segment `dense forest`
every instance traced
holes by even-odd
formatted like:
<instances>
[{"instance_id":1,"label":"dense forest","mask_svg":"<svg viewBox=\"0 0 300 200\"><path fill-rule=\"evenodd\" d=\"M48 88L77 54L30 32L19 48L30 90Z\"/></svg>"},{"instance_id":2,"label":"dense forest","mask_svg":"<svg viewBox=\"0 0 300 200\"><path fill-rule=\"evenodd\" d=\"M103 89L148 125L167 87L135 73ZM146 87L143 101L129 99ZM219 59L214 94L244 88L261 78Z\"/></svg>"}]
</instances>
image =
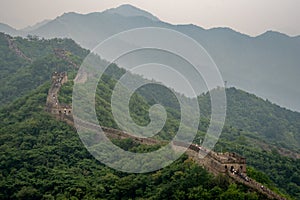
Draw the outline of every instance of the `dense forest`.
<instances>
[{"instance_id":1,"label":"dense forest","mask_svg":"<svg viewBox=\"0 0 300 200\"><path fill-rule=\"evenodd\" d=\"M55 49L63 49L67 52L72 52L70 56L74 63L80 64L82 60L88 53L88 51L83 49L72 40L68 39L55 39L49 40L39 39L35 37L29 37L25 39L20 37L11 38L11 37L0 32L0 82L1 86L0 91L0 106L12 101L41 85L50 79L51 73L55 71L70 71L73 69L70 63L63 59L55 55ZM21 51L30 61L18 55L17 51ZM18 48L16 49L12 48L9 44L9 40Z\"/></svg>"},{"instance_id":2,"label":"dense forest","mask_svg":"<svg viewBox=\"0 0 300 200\"><path fill-rule=\"evenodd\" d=\"M10 48L5 35L0 33L1 42L0 47L1 94L0 115L0 199L130 199L134 198L145 199L264 199L267 198L242 185L231 182L228 178L221 176L214 177L205 170L194 163L185 155L168 167L152 173L144 174L127 174L110 169L93 158L83 146L74 128L51 117L45 110L46 97L50 86L50 76L53 71L68 71L70 81L61 88L59 97L60 102L71 104L73 80L77 69L71 63L79 65L88 53L71 40L67 39L59 39L47 40L30 37L26 39L20 38L11 38L22 52L31 60L29 61L19 56ZM248 166L248 175L277 192L287 195L294 199L300 199L300 160L289 156L285 156L280 153L279 147L287 149L295 153L299 153L300 114L287 110L255 96L234 88L226 89L228 104L228 117L221 137L214 150L221 152L227 151L236 152L246 157ZM177 129L180 118L179 106L173 94L167 89L155 84L140 88L133 96L130 101L130 113L135 122L142 125L149 123L149 107L158 102L166 107L168 119L163 129L155 138L167 140L171 139ZM110 97L116 81L125 71L112 64L99 82L96 97L97 113L100 124L109 127L118 128L112 116L110 105ZM204 137L209 121L209 94L204 94L198 97L201 110L204 114L201 118L198 133L194 142L198 143ZM154 147L137 144L130 140L113 141L124 149L135 152L152 151ZM55 49L64 49L68 54L68 59L63 59L55 54Z\"/></svg>"},{"instance_id":3,"label":"dense forest","mask_svg":"<svg viewBox=\"0 0 300 200\"><path fill-rule=\"evenodd\" d=\"M267 100L264 100L254 95L235 88L230 88L226 90L227 100L227 124L245 131L251 132L250 137L278 147L282 147L300 153L300 113L291 111L274 104ZM208 94L204 94L199 97L200 105L205 108L203 109L205 116L209 115L209 98L210 98Z\"/></svg>"},{"instance_id":4,"label":"dense forest","mask_svg":"<svg viewBox=\"0 0 300 200\"><path fill-rule=\"evenodd\" d=\"M233 183L223 176L214 177L205 170L183 156L167 168L149 174L132 174L122 173L111 169L100 163L87 152L74 129L63 122L59 122L43 110L49 86L49 82L33 92L15 101L1 110L0 148L1 152L0 173L0 199L130 199L134 198L151 199L264 199L267 198L250 190L245 186ZM120 146L131 151L142 152L148 149L129 140L115 141Z\"/></svg>"}]
</instances>

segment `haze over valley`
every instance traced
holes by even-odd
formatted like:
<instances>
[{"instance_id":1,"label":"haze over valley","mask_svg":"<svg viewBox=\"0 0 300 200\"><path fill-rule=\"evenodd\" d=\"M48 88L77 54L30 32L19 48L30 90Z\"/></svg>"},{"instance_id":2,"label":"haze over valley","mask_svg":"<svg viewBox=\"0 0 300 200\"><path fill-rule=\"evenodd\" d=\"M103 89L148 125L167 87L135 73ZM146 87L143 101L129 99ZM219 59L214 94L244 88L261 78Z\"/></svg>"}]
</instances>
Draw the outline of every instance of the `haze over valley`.
<instances>
[{"instance_id":1,"label":"haze over valley","mask_svg":"<svg viewBox=\"0 0 300 200\"><path fill-rule=\"evenodd\" d=\"M185 34L196 40L201 45L206 49L220 70L223 80L227 82L228 86L233 86L255 94L263 98L287 108L294 110L300 111L300 91L297 87L299 83L298 75L300 74L300 70L299 66L300 60L300 37L293 37L274 31L269 31L256 37L251 37L228 28L220 28L206 29L193 25L174 25L161 21L150 13L129 5L124 5L117 8L107 10L100 13L81 14L75 13L67 13L60 16L53 20L43 22L28 29L18 31L6 25L0 26L0 31L15 35L35 35L46 38L71 38L84 47L92 50L100 43L109 37L120 32L135 28L148 27L158 27L172 29ZM126 63L119 63L120 66L126 68ZM146 58L139 57L140 62L144 62ZM177 44L181 46L184 44Z\"/></svg>"}]
</instances>

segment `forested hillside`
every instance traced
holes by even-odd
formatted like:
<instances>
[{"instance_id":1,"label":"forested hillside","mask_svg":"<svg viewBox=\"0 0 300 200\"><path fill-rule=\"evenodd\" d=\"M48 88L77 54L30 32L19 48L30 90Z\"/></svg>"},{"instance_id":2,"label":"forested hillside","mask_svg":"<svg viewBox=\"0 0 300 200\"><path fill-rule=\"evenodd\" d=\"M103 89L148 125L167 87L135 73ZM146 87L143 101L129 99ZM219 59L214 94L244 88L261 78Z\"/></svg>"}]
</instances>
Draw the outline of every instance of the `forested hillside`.
<instances>
[{"instance_id":1,"label":"forested hillside","mask_svg":"<svg viewBox=\"0 0 300 200\"><path fill-rule=\"evenodd\" d=\"M169 167L149 174L128 174L115 171L101 164L90 155L84 147L73 127L58 121L45 112L45 106L47 94L50 87L50 77L53 71L69 71L69 81L62 88L59 95L60 102L71 104L72 87L74 75L77 69L73 64L79 65L88 51L82 49L71 40L42 40L35 38L28 39L16 38L17 46L32 61L25 61L10 50L4 35L3 43L0 57L3 64L0 70L12 70L11 74L7 72L6 76L1 77L1 91L10 92L9 86L14 87L19 91L10 95L2 104L0 112L0 199L127 199L131 198L162 199L260 199L266 198L244 186L231 183L226 178L221 176L215 177L183 156ZM228 118L221 137L214 150L236 152L247 157L249 176L278 192L288 194L296 199L300 199L300 160L282 156L278 153L276 145L283 146L268 139L270 132L259 132L258 130L267 130L261 120L270 121L275 128L283 122L282 130L296 131L299 114L284 109L239 90L232 88L227 90L228 108ZM164 128L156 138L161 139L170 139L177 130L180 117L178 109L178 103L167 89L154 84L138 90L131 99L130 106L131 116L139 125L149 123L148 108L155 103L160 103L165 106L168 114L168 119ZM96 97L97 113L100 124L109 127L118 128L112 116L110 105L110 96L117 80L125 71L112 64L109 69L99 82ZM194 142L199 142L204 135L209 121L209 99L207 95L201 95L199 99L201 110L205 114L200 121L199 132ZM123 148L135 152L151 151L154 147L137 144L130 140L113 141ZM63 49L67 57L58 56L55 52L56 48ZM282 137L281 142L288 138L277 133L273 137ZM258 141L272 148L265 149L261 145L257 145ZM258 115L257 124L252 123ZM27 84L28 78L33 85ZM14 78L19 81L9 81ZM270 114L277 117L268 117Z\"/></svg>"},{"instance_id":2,"label":"forested hillside","mask_svg":"<svg viewBox=\"0 0 300 200\"><path fill-rule=\"evenodd\" d=\"M220 139L214 150L218 152L224 151L235 152L246 157L248 165L260 170L263 174L255 171L249 175L255 177L260 182L279 192L288 193L295 197L299 198L300 186L299 188L300 161L299 159L283 156L278 153L275 146L270 145L269 148L264 148L260 144L268 145L258 139L257 133L244 130L234 127L227 122L224 128ZM175 98L167 89L158 85L152 84L147 87L143 87L138 90L136 94L132 97L130 107L131 115L136 123L145 125L149 121L148 110L151 104L160 103L165 106L168 114L168 119L162 131L155 137L159 139L169 140L176 132L180 121L180 113L178 110L178 103ZM112 116L110 105L110 98L113 89L116 82L114 78L110 78L113 73L117 79L125 72L114 65L113 64L99 82L96 97L97 111L99 123L104 126L118 128ZM61 101L67 103L71 102L70 96L72 88L72 81L69 82L63 86L59 96ZM203 140L209 121L206 117L201 117L198 135L196 136L195 143L199 143L201 139ZM242 91L232 88L227 90L228 98L241 99L246 93ZM199 97L200 103L200 107L204 109L208 107L203 105L206 95ZM251 98L246 98L244 103L251 102ZM232 98L231 94L232 90L237 91ZM260 99L260 103L263 104L266 102ZM252 95L248 94L251 97L259 98ZM207 101L204 105L209 104ZM248 108L244 106L245 110ZM280 188L279 191L276 187ZM229 104L229 110L231 105Z\"/></svg>"},{"instance_id":3,"label":"forested hillside","mask_svg":"<svg viewBox=\"0 0 300 200\"><path fill-rule=\"evenodd\" d=\"M274 104L269 101L235 88L230 88L226 90L227 100L227 111L226 124L237 128L241 131L247 131L252 133L247 135L247 136L278 147L282 147L300 153L300 113L291 111ZM200 104L204 115L209 116L210 95L208 93L199 97Z\"/></svg>"},{"instance_id":4,"label":"forested hillside","mask_svg":"<svg viewBox=\"0 0 300 200\"><path fill-rule=\"evenodd\" d=\"M81 48L73 41L69 39L55 39L49 40L39 39L35 37L29 37L25 39L18 37L13 38L0 32L0 82L1 86L0 91L0 106L12 101L19 97L20 97L33 89L49 80L51 73L55 71L75 71L74 66L65 59L57 55L56 51L62 49L66 52L73 52L66 55L68 57L75 63L80 64L82 60L88 53L88 51Z\"/></svg>"},{"instance_id":5,"label":"forested hillside","mask_svg":"<svg viewBox=\"0 0 300 200\"><path fill-rule=\"evenodd\" d=\"M63 122L59 122L43 110L48 90L50 84L45 84L36 90L18 100L1 110L0 121L0 148L1 152L0 173L0 199L129 199L133 198L156 199L245 199L265 199L267 198L251 191L245 186L232 183L223 176L214 177L205 170L183 156L169 167L152 173L144 174L128 174L115 171L101 164L90 155L84 147L74 129ZM115 142L124 148L136 152L145 152L149 147L136 144L129 140Z\"/></svg>"}]
</instances>

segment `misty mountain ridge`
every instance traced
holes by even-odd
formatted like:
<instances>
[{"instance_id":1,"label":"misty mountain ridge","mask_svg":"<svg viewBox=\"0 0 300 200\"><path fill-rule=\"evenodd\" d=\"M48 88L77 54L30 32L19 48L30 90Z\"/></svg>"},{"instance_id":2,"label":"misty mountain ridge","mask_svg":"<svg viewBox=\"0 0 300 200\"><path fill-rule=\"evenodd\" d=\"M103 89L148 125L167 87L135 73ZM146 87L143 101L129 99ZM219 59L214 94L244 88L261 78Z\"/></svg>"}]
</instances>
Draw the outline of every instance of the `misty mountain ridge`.
<instances>
[{"instance_id":1,"label":"misty mountain ridge","mask_svg":"<svg viewBox=\"0 0 300 200\"><path fill-rule=\"evenodd\" d=\"M161 21L157 17L148 12L135 7L129 4L125 4L116 8L112 8L105 11L103 12L106 12L120 15L126 17L144 17L154 21Z\"/></svg>"},{"instance_id":2,"label":"misty mountain ridge","mask_svg":"<svg viewBox=\"0 0 300 200\"><path fill-rule=\"evenodd\" d=\"M300 92L297 86L299 83L298 75L300 71L299 65L300 61L300 37L290 37L284 34L273 31L268 31L256 37L253 37L240 33L229 28L218 28L206 29L193 25L173 25L165 22L159 21L149 13L129 5L124 5L117 8L107 10L102 12L86 14L71 13L67 13L53 20L38 28L27 33L28 34L35 35L46 38L65 37L73 39L82 46L86 48L92 49L98 44L109 37L120 32L135 28L148 27L158 27L176 30L189 36L201 44L209 53L219 68L224 80L227 81L229 86L237 87L288 108L300 111ZM140 60L143 61L141 56Z\"/></svg>"},{"instance_id":3,"label":"misty mountain ridge","mask_svg":"<svg viewBox=\"0 0 300 200\"><path fill-rule=\"evenodd\" d=\"M28 26L22 29L20 30L24 32L29 32L34 30L46 24L51 21L49 18L48 20L44 20L35 24L31 26Z\"/></svg>"},{"instance_id":4,"label":"misty mountain ridge","mask_svg":"<svg viewBox=\"0 0 300 200\"><path fill-rule=\"evenodd\" d=\"M77 15L82 16L94 14L108 13L113 14L117 14L124 17L144 17L154 21L162 21L157 17L146 11L129 4L124 4L115 8L111 8L103 11L101 12L94 12L87 14L82 14L74 12L69 12L65 13L60 16L59 16L55 19L69 15ZM300 38L300 34L299 36L290 36L284 33L278 31L268 30L265 32L256 36L252 36L245 34L247 33L242 33L233 29L229 27L215 27L206 29L201 27L194 24L176 24L176 26L186 26L193 27L199 29L208 31L212 31L217 29L221 29L231 31L237 33L235 34L240 34L250 38L257 38L262 36L271 34L275 35L279 35L294 38ZM53 20L47 19L46 19L32 25L28 25L28 26L22 29L16 29L9 25L0 22L0 31L6 33L4 29L7 29L11 31L21 31L28 32L33 31L39 28L44 25ZM168 24L170 23L162 22L164 23Z\"/></svg>"},{"instance_id":5,"label":"misty mountain ridge","mask_svg":"<svg viewBox=\"0 0 300 200\"><path fill-rule=\"evenodd\" d=\"M24 35L20 33L22 32L20 31L19 31L8 25L0 22L0 32L6 33L13 36L20 35Z\"/></svg>"}]
</instances>

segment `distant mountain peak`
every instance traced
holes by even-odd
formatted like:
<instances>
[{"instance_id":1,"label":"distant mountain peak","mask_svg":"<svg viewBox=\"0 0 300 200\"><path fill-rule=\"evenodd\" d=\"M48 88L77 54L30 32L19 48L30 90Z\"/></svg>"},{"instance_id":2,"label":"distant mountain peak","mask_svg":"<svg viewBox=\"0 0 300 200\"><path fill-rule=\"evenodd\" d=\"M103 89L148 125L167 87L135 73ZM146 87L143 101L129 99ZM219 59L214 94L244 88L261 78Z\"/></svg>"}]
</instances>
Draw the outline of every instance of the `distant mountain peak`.
<instances>
[{"instance_id":1,"label":"distant mountain peak","mask_svg":"<svg viewBox=\"0 0 300 200\"><path fill-rule=\"evenodd\" d=\"M18 35L18 31L14 28L6 24L0 22L0 32L1 32L14 36Z\"/></svg>"},{"instance_id":2,"label":"distant mountain peak","mask_svg":"<svg viewBox=\"0 0 300 200\"><path fill-rule=\"evenodd\" d=\"M129 4L125 4L120 6L119 7L106 10L105 12L118 14L122 16L129 17L133 17L140 16L145 17L154 21L161 21L157 17L146 11L133 6Z\"/></svg>"},{"instance_id":3,"label":"distant mountain peak","mask_svg":"<svg viewBox=\"0 0 300 200\"><path fill-rule=\"evenodd\" d=\"M286 34L276 31L270 30L267 31L256 37L279 37L290 38L290 36Z\"/></svg>"}]
</instances>

